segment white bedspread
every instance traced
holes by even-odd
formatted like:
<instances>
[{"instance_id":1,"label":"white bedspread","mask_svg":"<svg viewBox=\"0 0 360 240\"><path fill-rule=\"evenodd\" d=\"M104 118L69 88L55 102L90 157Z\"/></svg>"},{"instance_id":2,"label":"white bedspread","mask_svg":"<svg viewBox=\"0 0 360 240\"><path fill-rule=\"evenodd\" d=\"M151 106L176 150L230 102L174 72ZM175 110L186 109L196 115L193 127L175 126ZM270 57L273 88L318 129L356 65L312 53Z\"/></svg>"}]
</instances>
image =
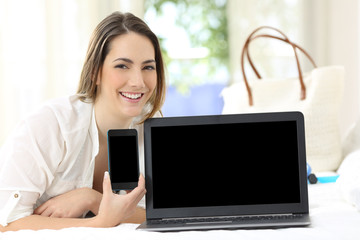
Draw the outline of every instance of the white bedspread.
<instances>
[{"instance_id":1,"label":"white bedspread","mask_svg":"<svg viewBox=\"0 0 360 240\"><path fill-rule=\"evenodd\" d=\"M189 240L193 239L220 240L230 239L243 240L249 239L254 240L259 239L263 240L282 239L304 239L308 240L313 239L319 240L323 239L329 240L360 239L360 212L353 206L341 198L336 184L331 183L329 184L323 184L309 185L310 214L312 222L311 226L304 228L267 229L263 230L225 230L203 231L194 231L170 233L163 233L136 231L137 224L124 224L117 227L107 229L85 228L71 228L60 230L43 230L37 231L25 230L13 232L0 233L0 239L60 239L64 240L77 239L103 239L107 240L114 239L136 239L147 240L151 239L162 240L180 240L184 239Z\"/></svg>"}]
</instances>

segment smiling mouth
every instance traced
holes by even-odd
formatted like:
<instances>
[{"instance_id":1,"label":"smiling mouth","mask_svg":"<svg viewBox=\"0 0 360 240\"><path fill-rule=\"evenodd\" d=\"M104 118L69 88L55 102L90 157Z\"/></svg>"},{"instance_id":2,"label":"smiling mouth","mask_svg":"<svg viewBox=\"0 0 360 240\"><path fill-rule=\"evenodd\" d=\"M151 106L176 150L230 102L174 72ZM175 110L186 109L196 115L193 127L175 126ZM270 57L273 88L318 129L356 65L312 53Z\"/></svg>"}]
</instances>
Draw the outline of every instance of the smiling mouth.
<instances>
[{"instance_id":1,"label":"smiling mouth","mask_svg":"<svg viewBox=\"0 0 360 240\"><path fill-rule=\"evenodd\" d=\"M120 92L120 95L128 99L133 100L137 100L141 98L144 94L145 93L132 93L124 92Z\"/></svg>"}]
</instances>

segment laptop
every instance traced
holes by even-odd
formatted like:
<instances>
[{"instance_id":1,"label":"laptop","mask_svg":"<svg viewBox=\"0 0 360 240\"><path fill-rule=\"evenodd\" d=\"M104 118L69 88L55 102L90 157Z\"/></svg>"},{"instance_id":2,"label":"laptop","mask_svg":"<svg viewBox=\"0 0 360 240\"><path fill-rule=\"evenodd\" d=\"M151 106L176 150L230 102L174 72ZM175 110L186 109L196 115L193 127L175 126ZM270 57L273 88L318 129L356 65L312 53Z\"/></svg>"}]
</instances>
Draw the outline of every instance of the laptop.
<instances>
[{"instance_id":1,"label":"laptop","mask_svg":"<svg viewBox=\"0 0 360 240\"><path fill-rule=\"evenodd\" d=\"M157 231L172 231L249 228L269 228L303 226L310 225L308 201L304 123L304 118L301 112L278 112L274 113L262 113L206 116L153 118L145 121L144 126L146 192L146 221L137 228L138 230Z\"/></svg>"}]
</instances>

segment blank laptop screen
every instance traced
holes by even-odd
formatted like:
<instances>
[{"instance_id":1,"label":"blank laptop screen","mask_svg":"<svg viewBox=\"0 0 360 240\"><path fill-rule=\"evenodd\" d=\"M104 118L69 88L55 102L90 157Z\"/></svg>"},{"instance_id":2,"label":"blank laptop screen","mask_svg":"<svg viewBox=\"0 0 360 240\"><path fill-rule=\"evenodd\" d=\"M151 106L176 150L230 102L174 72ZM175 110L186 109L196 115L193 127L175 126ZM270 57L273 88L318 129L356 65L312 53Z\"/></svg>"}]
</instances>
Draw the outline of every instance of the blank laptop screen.
<instances>
[{"instance_id":1,"label":"blank laptop screen","mask_svg":"<svg viewBox=\"0 0 360 240\"><path fill-rule=\"evenodd\" d=\"M299 163L298 158L297 123L293 121L255 122L223 124L209 124L174 126L151 126L151 142L153 209L247 205L289 203L300 203Z\"/></svg>"}]
</instances>

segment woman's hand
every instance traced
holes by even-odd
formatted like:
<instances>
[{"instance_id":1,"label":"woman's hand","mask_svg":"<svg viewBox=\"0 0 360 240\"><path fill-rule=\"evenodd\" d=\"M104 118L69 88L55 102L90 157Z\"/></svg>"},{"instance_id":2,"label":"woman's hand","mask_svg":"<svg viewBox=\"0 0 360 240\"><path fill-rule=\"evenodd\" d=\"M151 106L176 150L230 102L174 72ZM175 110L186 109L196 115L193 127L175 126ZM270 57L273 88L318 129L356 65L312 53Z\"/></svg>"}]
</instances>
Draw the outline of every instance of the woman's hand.
<instances>
[{"instance_id":1,"label":"woman's hand","mask_svg":"<svg viewBox=\"0 0 360 240\"><path fill-rule=\"evenodd\" d=\"M120 195L112 193L111 183L108 172L105 172L103 184L103 196L100 204L98 216L94 217L98 224L103 227L112 227L118 225L125 220L134 214L138 203L142 199L146 192L145 187L145 181L144 177L140 174L138 185L136 188L129 193L125 195Z\"/></svg>"},{"instance_id":2,"label":"woman's hand","mask_svg":"<svg viewBox=\"0 0 360 240\"><path fill-rule=\"evenodd\" d=\"M55 197L47 201L34 210L34 214L43 216L47 217L68 218L76 218L82 216L86 212L90 210L95 214L97 214L99 206L102 196L102 194L92 189L88 188L80 188L68 192L64 194Z\"/></svg>"}]
</instances>

